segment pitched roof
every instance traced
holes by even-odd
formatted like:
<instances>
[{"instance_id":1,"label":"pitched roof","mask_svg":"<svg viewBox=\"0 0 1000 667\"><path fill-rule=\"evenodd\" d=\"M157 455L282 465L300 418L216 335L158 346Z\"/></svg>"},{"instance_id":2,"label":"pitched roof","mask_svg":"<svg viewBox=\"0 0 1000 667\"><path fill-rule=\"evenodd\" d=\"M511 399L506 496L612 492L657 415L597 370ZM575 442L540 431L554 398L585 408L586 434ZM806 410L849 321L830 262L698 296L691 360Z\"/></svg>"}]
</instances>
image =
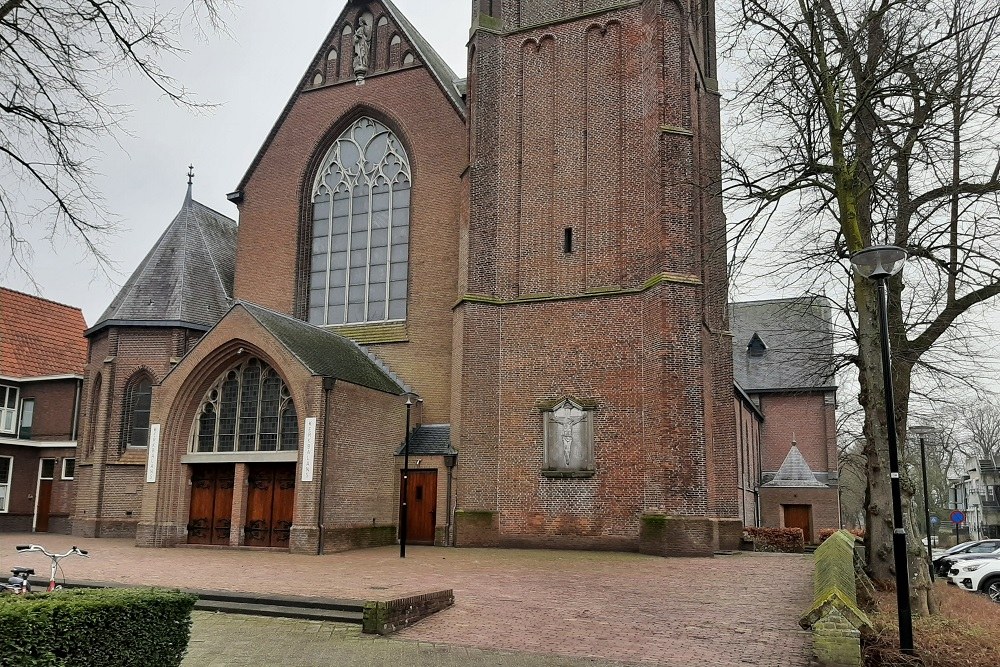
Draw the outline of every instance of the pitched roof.
<instances>
[{"instance_id":1,"label":"pitched roof","mask_svg":"<svg viewBox=\"0 0 1000 667\"><path fill-rule=\"evenodd\" d=\"M827 486L818 480L813 473L796 445L793 443L781 466L774 478L762 486L769 487L808 487L827 488Z\"/></svg>"},{"instance_id":2,"label":"pitched roof","mask_svg":"<svg viewBox=\"0 0 1000 667\"><path fill-rule=\"evenodd\" d=\"M415 52L415 56L426 68L461 117L466 119L467 109L463 96L466 88L466 81L458 77L446 62L398 8L389 0L380 0L382 4ZM351 3L348 1L323 41L323 45L298 82L282 111L264 140L236 188L229 196L230 200L239 201L246 186L294 105L315 70L315 62L321 58L326 46L338 32L338 28Z\"/></svg>"},{"instance_id":3,"label":"pitched roof","mask_svg":"<svg viewBox=\"0 0 1000 667\"><path fill-rule=\"evenodd\" d=\"M110 325L179 323L207 329L214 325L228 310L232 303L237 225L235 221L193 200L190 189L179 212L88 334Z\"/></svg>"},{"instance_id":4,"label":"pitched roof","mask_svg":"<svg viewBox=\"0 0 1000 667\"><path fill-rule=\"evenodd\" d=\"M832 314L830 301L824 297L804 297L735 303L730 303L730 326L733 336L734 379L745 390L752 393L756 391L835 388ZM749 355L748 346L755 335L763 342L765 349L760 356Z\"/></svg>"},{"instance_id":5,"label":"pitched roof","mask_svg":"<svg viewBox=\"0 0 1000 667\"><path fill-rule=\"evenodd\" d=\"M451 455L459 453L451 446L450 424L441 424L439 425L423 425L416 429L410 436L409 453L412 456ZM404 455L405 442L396 450L396 455Z\"/></svg>"},{"instance_id":6,"label":"pitched roof","mask_svg":"<svg viewBox=\"0 0 1000 667\"><path fill-rule=\"evenodd\" d=\"M0 376L19 379L64 375L82 375L87 358L87 342L84 336L86 324L81 309L0 287Z\"/></svg>"},{"instance_id":7,"label":"pitched roof","mask_svg":"<svg viewBox=\"0 0 1000 667\"><path fill-rule=\"evenodd\" d=\"M328 330L251 303L240 301L234 308L243 307L314 375L334 378L383 392L400 395L410 390L380 360L352 340Z\"/></svg>"}]
</instances>

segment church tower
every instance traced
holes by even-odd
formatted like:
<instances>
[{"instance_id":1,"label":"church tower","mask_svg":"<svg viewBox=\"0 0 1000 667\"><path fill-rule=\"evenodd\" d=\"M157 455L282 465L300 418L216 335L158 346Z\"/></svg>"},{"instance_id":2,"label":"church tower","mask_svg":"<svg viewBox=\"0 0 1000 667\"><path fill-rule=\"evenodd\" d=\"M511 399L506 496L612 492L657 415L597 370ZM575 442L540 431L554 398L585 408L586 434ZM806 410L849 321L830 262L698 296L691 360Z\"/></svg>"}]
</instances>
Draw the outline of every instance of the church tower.
<instances>
[{"instance_id":1,"label":"church tower","mask_svg":"<svg viewBox=\"0 0 1000 667\"><path fill-rule=\"evenodd\" d=\"M664 554L704 554L739 544L731 344L728 332L725 227L720 198L720 127L712 0L475 0L467 86L470 166L464 177L468 206L461 232L459 299L455 311L452 433L461 457L455 529L457 545L552 545L639 550Z\"/></svg>"}]
</instances>

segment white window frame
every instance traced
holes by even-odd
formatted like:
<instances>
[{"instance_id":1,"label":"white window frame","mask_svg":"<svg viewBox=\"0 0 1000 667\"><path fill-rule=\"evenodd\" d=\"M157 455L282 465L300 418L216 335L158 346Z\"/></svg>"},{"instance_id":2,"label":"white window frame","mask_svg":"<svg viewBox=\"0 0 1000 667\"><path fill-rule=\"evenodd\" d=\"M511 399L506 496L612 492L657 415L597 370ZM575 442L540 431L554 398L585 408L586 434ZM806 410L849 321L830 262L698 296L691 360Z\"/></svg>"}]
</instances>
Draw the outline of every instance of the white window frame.
<instances>
[{"instance_id":1,"label":"white window frame","mask_svg":"<svg viewBox=\"0 0 1000 667\"><path fill-rule=\"evenodd\" d=\"M76 458L74 457L67 457L62 459L62 465L60 477L61 480L72 480L75 478ZM66 471L67 462L72 460L74 463L74 470L72 476L67 476Z\"/></svg>"},{"instance_id":2,"label":"white window frame","mask_svg":"<svg viewBox=\"0 0 1000 667\"><path fill-rule=\"evenodd\" d=\"M13 456L0 456L0 459L9 459L7 480L0 479L0 486L6 487L6 492L3 497L2 502L0 505L0 513L8 513L11 490L12 477L14 464L14 460Z\"/></svg>"},{"instance_id":3,"label":"white window frame","mask_svg":"<svg viewBox=\"0 0 1000 667\"><path fill-rule=\"evenodd\" d=\"M19 387L0 384L0 390L4 390L2 398L0 401L0 433L17 434L19 427ZM14 392L14 408L8 408L7 405L11 390ZM5 427L3 423L9 419L10 423L9 428Z\"/></svg>"}]
</instances>

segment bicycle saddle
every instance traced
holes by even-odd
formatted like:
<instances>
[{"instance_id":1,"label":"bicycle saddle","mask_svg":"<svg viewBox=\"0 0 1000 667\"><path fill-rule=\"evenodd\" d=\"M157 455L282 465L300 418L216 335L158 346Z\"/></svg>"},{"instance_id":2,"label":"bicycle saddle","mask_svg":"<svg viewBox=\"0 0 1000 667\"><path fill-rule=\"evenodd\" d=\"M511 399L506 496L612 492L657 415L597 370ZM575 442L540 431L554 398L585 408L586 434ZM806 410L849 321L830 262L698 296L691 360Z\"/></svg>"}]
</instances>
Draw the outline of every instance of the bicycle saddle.
<instances>
[{"instance_id":1,"label":"bicycle saddle","mask_svg":"<svg viewBox=\"0 0 1000 667\"><path fill-rule=\"evenodd\" d=\"M30 568L19 567L15 567L10 570L14 576L23 577L34 575L35 573L34 569Z\"/></svg>"}]
</instances>

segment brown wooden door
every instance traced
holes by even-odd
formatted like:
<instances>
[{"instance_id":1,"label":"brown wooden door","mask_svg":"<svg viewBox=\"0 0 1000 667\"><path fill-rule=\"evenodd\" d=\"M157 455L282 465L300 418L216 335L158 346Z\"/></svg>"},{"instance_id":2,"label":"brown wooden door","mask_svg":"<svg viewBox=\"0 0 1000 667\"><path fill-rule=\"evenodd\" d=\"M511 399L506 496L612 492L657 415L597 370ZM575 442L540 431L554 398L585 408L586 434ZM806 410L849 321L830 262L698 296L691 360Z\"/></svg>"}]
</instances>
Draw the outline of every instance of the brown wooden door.
<instances>
[{"instance_id":1,"label":"brown wooden door","mask_svg":"<svg viewBox=\"0 0 1000 667\"><path fill-rule=\"evenodd\" d=\"M783 505L784 525L787 528L801 528L803 532L804 540L807 544L812 542L811 517L811 505Z\"/></svg>"},{"instance_id":2,"label":"brown wooden door","mask_svg":"<svg viewBox=\"0 0 1000 667\"><path fill-rule=\"evenodd\" d=\"M407 543L434 544L436 517L437 483L437 470L410 470L407 493Z\"/></svg>"},{"instance_id":3,"label":"brown wooden door","mask_svg":"<svg viewBox=\"0 0 1000 667\"><path fill-rule=\"evenodd\" d=\"M188 531L188 544L200 544L229 545L230 535L235 469L232 464L213 464L192 466L192 487Z\"/></svg>"},{"instance_id":4,"label":"brown wooden door","mask_svg":"<svg viewBox=\"0 0 1000 667\"><path fill-rule=\"evenodd\" d=\"M290 464L255 464L250 466L246 522L244 530L246 546L272 547L288 547L294 511L295 465Z\"/></svg>"},{"instance_id":5,"label":"brown wooden door","mask_svg":"<svg viewBox=\"0 0 1000 667\"><path fill-rule=\"evenodd\" d=\"M56 459L44 458L40 463L35 522L35 532L48 532L51 507L52 488L56 465Z\"/></svg>"}]
</instances>

